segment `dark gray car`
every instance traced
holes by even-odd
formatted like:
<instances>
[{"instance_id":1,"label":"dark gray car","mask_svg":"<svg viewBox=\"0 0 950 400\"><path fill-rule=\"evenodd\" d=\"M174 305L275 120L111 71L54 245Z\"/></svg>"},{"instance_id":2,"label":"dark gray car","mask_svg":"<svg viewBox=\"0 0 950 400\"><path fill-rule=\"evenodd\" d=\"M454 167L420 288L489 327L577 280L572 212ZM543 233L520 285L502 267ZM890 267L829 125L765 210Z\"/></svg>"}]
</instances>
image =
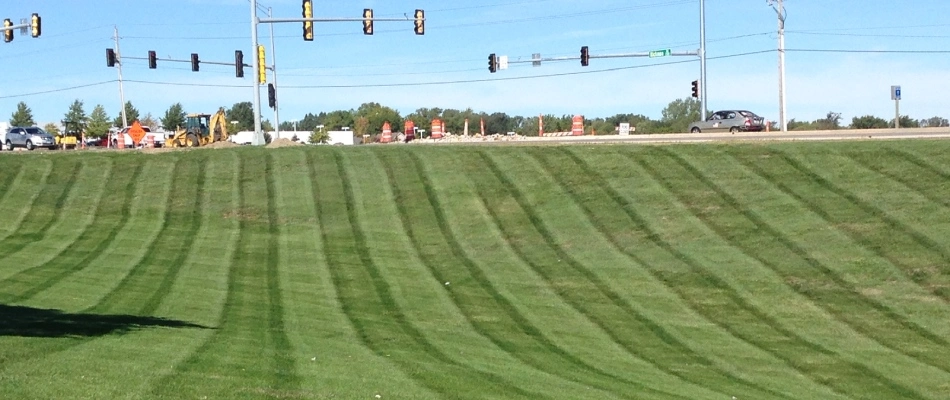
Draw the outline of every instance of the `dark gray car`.
<instances>
[{"instance_id":1,"label":"dark gray car","mask_svg":"<svg viewBox=\"0 0 950 400\"><path fill-rule=\"evenodd\" d=\"M705 121L700 121L692 123L689 127L689 132L694 133L706 132L710 133L715 132L757 132L765 129L763 118L750 111L742 110L722 110L714 113Z\"/></svg>"},{"instance_id":2,"label":"dark gray car","mask_svg":"<svg viewBox=\"0 0 950 400\"><path fill-rule=\"evenodd\" d=\"M25 148L28 150L33 150L36 148L44 148L55 149L57 146L54 137L40 128L36 127L13 127L8 130L5 138L4 149L9 151L17 147Z\"/></svg>"}]
</instances>

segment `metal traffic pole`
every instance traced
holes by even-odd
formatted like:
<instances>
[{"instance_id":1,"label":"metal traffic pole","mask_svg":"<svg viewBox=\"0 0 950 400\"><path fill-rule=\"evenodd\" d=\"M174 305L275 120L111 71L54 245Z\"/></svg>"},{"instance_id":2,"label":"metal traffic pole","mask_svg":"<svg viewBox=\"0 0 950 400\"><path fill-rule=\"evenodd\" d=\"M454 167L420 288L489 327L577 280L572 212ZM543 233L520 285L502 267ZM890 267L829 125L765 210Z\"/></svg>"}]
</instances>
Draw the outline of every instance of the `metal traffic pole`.
<instances>
[{"instance_id":1,"label":"metal traffic pole","mask_svg":"<svg viewBox=\"0 0 950 400\"><path fill-rule=\"evenodd\" d=\"M261 129L261 115L260 92L260 84L256 75L253 84L253 100L254 122L254 136L252 142L253 145L260 145L264 144L264 138ZM257 0L250 0L251 18L251 33L252 49L255 55L253 58L254 73L259 74L261 66L256 55L258 47L258 26L259 20L257 16Z\"/></svg>"}]
</instances>

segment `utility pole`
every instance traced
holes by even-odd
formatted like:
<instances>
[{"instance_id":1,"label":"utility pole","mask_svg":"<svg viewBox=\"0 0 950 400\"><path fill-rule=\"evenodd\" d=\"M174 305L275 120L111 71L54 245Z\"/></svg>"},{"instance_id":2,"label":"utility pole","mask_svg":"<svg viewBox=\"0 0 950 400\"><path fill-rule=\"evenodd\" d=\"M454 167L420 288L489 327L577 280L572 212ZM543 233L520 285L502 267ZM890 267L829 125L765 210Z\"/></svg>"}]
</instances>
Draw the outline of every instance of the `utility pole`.
<instances>
[{"instance_id":1,"label":"utility pole","mask_svg":"<svg viewBox=\"0 0 950 400\"><path fill-rule=\"evenodd\" d=\"M255 77L253 84L253 96L254 128L255 132L252 142L253 145L264 145L264 137L262 133L261 124L260 86L260 84ZM251 33L252 49L256 52L258 48L258 26L259 20L257 16L257 0L250 0L251 20ZM254 71L256 75L261 69L265 66L259 64L258 56L253 58Z\"/></svg>"},{"instance_id":2,"label":"utility pole","mask_svg":"<svg viewBox=\"0 0 950 400\"><path fill-rule=\"evenodd\" d=\"M123 125L123 129L128 127L127 117L125 110L125 104L122 71L122 59L119 47L119 37L117 27L114 25L114 43L117 62L118 80L120 99L121 105L120 112Z\"/></svg>"},{"instance_id":3,"label":"utility pole","mask_svg":"<svg viewBox=\"0 0 950 400\"><path fill-rule=\"evenodd\" d=\"M273 84L276 90L277 86L276 57L276 49L274 39L274 25L269 23L270 35L271 51L273 79ZM277 101L274 108L275 122L274 126L275 128L275 140L280 131L279 108L279 101ZM272 19L272 9L268 6L268 17Z\"/></svg>"},{"instance_id":4,"label":"utility pole","mask_svg":"<svg viewBox=\"0 0 950 400\"><path fill-rule=\"evenodd\" d=\"M700 86L699 90L701 115L699 119L700 121L704 121L708 114L708 104L707 91L708 85L706 71L706 49L705 26L705 0L700 0L700 47L699 51L700 61Z\"/></svg>"},{"instance_id":5,"label":"utility pole","mask_svg":"<svg viewBox=\"0 0 950 400\"><path fill-rule=\"evenodd\" d=\"M783 0L769 0L769 4L774 8L778 18L778 44L779 66L779 98L780 106L779 115L781 132L787 132L786 104L785 91L786 91L785 72L785 44L784 31L786 15L786 11L783 4Z\"/></svg>"}]
</instances>

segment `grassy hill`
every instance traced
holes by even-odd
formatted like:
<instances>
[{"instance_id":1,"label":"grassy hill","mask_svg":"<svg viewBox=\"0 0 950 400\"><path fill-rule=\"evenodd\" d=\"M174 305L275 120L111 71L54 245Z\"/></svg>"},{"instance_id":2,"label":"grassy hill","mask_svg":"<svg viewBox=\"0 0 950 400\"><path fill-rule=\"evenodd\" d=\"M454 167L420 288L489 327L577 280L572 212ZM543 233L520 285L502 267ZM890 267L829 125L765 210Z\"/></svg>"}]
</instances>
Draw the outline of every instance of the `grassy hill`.
<instances>
[{"instance_id":1,"label":"grassy hill","mask_svg":"<svg viewBox=\"0 0 950 400\"><path fill-rule=\"evenodd\" d=\"M75 398L554 399L950 399L950 140L722 145L477 147L393 146L216 149L153 154L92 152L0 155L0 393L9 398Z\"/></svg>"}]
</instances>

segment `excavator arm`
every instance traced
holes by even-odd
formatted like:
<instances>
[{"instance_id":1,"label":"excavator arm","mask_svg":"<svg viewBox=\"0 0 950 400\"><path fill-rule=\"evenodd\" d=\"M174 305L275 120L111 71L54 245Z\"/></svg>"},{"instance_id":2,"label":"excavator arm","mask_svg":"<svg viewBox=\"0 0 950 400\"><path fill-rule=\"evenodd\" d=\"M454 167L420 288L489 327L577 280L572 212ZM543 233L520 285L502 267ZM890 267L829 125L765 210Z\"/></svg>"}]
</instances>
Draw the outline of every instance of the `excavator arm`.
<instances>
[{"instance_id":1,"label":"excavator arm","mask_svg":"<svg viewBox=\"0 0 950 400\"><path fill-rule=\"evenodd\" d=\"M227 120L224 108L220 108L210 119L209 124L210 142L226 141L229 137L227 129Z\"/></svg>"}]
</instances>

